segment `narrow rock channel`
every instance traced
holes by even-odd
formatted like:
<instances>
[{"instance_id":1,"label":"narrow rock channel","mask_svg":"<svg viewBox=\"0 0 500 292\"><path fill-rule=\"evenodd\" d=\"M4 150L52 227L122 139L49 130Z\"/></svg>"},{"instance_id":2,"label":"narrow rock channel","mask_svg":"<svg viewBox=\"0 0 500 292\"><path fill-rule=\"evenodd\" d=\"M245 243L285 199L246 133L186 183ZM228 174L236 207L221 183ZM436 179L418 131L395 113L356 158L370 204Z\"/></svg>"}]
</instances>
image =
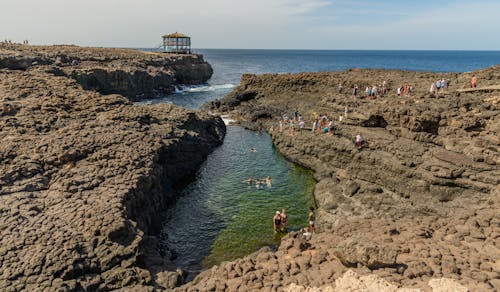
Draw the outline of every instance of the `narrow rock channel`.
<instances>
[{"instance_id":1,"label":"narrow rock channel","mask_svg":"<svg viewBox=\"0 0 500 292\"><path fill-rule=\"evenodd\" d=\"M188 271L190 280L203 268L208 268L223 261L233 260L256 251L264 246L277 246L280 238L274 235L272 227L272 218L276 210L286 209L289 215L289 228L293 230L307 225L307 209L313 203L312 192L315 183L310 172L287 161L276 151L268 134L261 134L235 126L228 126L224 143L209 156L196 175L195 180L182 190L176 204L164 212L165 221L162 233L163 243L169 251L169 255L173 260L174 265ZM253 183L250 185L244 182L248 177L263 178L270 175L272 181L271 186L265 185L258 187ZM250 152L249 148L255 148L258 152Z\"/></svg>"}]
</instances>

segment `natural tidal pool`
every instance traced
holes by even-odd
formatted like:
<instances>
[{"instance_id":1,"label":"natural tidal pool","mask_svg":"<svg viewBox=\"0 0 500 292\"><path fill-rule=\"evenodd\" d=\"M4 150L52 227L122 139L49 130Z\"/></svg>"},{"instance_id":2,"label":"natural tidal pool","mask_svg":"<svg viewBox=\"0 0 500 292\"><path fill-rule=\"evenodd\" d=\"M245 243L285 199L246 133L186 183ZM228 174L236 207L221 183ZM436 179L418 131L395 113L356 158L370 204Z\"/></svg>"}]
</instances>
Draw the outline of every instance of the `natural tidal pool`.
<instances>
[{"instance_id":1,"label":"natural tidal pool","mask_svg":"<svg viewBox=\"0 0 500 292\"><path fill-rule=\"evenodd\" d=\"M164 219L161 234L163 245L175 255L174 265L188 271L191 277L203 270L219 263L245 256L265 246L271 246L279 243L279 237L274 235L272 220L276 210L287 209L289 221L288 226L291 230L307 226L308 207L313 205L312 191L315 183L311 172L295 165L281 156L273 146L270 136L266 133L260 134L235 126L228 126L224 143L210 155L197 173L195 179L180 191L180 195L175 205L163 212ZM258 189L254 183L250 185L242 181L250 177L264 179L267 175L271 177L271 187L264 184ZM251 152L250 148L255 148L257 152Z\"/></svg>"}]
</instances>

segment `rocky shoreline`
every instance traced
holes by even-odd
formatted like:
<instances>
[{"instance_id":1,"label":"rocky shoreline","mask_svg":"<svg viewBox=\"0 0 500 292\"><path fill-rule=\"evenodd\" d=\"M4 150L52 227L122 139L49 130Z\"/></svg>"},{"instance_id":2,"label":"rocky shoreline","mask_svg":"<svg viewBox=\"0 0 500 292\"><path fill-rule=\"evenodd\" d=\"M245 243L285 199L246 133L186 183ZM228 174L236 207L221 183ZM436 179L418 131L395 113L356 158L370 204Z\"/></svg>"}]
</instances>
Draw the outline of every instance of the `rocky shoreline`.
<instances>
[{"instance_id":1,"label":"rocky shoreline","mask_svg":"<svg viewBox=\"0 0 500 292\"><path fill-rule=\"evenodd\" d=\"M401 287L431 291L493 291L500 289L500 189L499 149L500 141L500 67L493 67L471 73L435 73L388 70L351 70L343 72L272 75L245 75L237 88L223 99L206 105L206 109L228 115L246 127L255 128L261 125L269 129L277 149L291 160L314 170L318 182L314 194L318 206L317 223L318 233L307 243L294 233L284 239L278 251L264 250L240 260L222 264L202 273L192 282L178 289L188 291L221 289L236 290L343 291L351 289L362 291L395 291ZM363 93L365 86L382 83L383 79L388 82L389 96L373 99L360 99L360 108L353 108L352 88L356 83ZM287 130L279 131L278 120L284 112L290 114L296 110L302 115L309 129L292 137ZM314 112L334 117L337 128L334 135L310 132ZM450 78L451 84L447 91L435 94L429 93L430 83ZM411 97L396 97L394 87L411 83L415 89ZM365 145L359 150L354 144L354 136L359 133L364 137ZM473 73L479 78L479 89L468 89ZM336 121L343 114L346 106L351 110L340 124ZM344 91L339 94L338 83L343 83Z\"/></svg>"},{"instance_id":2,"label":"rocky shoreline","mask_svg":"<svg viewBox=\"0 0 500 292\"><path fill-rule=\"evenodd\" d=\"M289 159L314 171L317 184L314 193L318 209L317 222L318 233L308 242L295 232L284 238L278 250L267 248L238 260L222 264L202 273L177 291L254 290L276 291L495 291L500 289L499 143L500 68L495 67L471 73L454 74L381 70L350 70L345 72L244 76L240 85L224 99L206 105L204 111L194 112L166 104L138 105L130 102L171 92L176 84L194 84L204 82L213 74L210 65L197 55L177 56L120 49L86 48L71 46L36 47L0 44L0 221L0 289L5 291L78 290L168 290L183 284L185 273L180 270L173 271L155 236L158 211L175 200L174 185L195 172L208 154L222 142L225 132L223 121L206 112L210 111L229 115L245 127L270 129L274 144ZM362 99L360 106L339 123L334 137L309 131L293 136L277 130L277 116L297 110L311 126L313 112L336 117L353 104L350 89L356 84L361 88L383 80L389 81L390 96L372 100ZM447 77L452 81L449 91L436 94L427 93L430 82ZM412 83L416 89L412 97L394 97L394 86ZM352 142L356 133L362 134L367 144L359 151ZM478 75L480 88L472 90L466 88L473 73ZM337 86L341 82L346 91L339 94Z\"/></svg>"},{"instance_id":3,"label":"rocky shoreline","mask_svg":"<svg viewBox=\"0 0 500 292\"><path fill-rule=\"evenodd\" d=\"M173 287L182 283L183 271L168 271L165 256L160 254L155 233L158 211L175 199L174 185L194 172L214 148L222 143L226 128L220 118L166 104L139 105L129 102L163 89L169 91L176 82L189 83L203 82L211 76L211 67L198 56L177 56L138 52L130 50L82 48L70 46L41 47L2 45L0 49L0 203L0 291L64 291L130 289L145 291Z\"/></svg>"},{"instance_id":4,"label":"rocky shoreline","mask_svg":"<svg viewBox=\"0 0 500 292\"><path fill-rule=\"evenodd\" d=\"M35 46L8 44L0 44L0 69L25 70L32 67L43 67L45 71L53 75L67 77L75 80L86 90L94 90L104 94L120 94L131 100L138 100L175 92L175 86L199 84L206 82L213 75L213 70L209 63L205 62L202 55L193 54L189 55L178 55L113 48L90 48L66 45L44 46Z\"/></svg>"}]
</instances>

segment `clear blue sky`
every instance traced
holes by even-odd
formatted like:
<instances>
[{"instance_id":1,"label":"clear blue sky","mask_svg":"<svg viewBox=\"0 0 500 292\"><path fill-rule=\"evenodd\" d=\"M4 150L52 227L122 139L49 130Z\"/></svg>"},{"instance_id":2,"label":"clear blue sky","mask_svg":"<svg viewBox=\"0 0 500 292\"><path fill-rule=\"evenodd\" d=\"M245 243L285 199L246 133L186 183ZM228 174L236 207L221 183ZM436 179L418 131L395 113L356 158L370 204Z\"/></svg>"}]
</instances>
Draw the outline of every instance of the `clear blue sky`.
<instances>
[{"instance_id":1,"label":"clear blue sky","mask_svg":"<svg viewBox=\"0 0 500 292\"><path fill-rule=\"evenodd\" d=\"M191 35L194 48L259 48L282 49L431 49L474 50L500 50L500 0L457 1L443 0L439 1L353 0L153 0L91 0L81 1L59 0L2 0L0 23L0 40L9 39L20 41L27 39L36 44L70 43L83 45L129 47L151 47L159 45L162 34L178 31Z\"/></svg>"}]
</instances>

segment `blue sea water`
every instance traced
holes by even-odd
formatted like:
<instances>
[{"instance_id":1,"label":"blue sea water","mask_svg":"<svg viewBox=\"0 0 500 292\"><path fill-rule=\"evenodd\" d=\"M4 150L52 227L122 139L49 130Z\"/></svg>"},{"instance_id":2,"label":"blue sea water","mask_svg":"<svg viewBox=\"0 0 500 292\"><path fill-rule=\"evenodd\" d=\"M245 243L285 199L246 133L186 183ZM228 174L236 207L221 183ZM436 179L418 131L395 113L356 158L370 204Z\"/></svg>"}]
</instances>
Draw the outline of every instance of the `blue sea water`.
<instances>
[{"instance_id":1,"label":"blue sea water","mask_svg":"<svg viewBox=\"0 0 500 292\"><path fill-rule=\"evenodd\" d=\"M340 71L352 68L378 68L440 72L462 72L471 71L495 65L500 64L500 51L385 51L351 50L331 50L327 51L313 50L259 50L213 49L199 49L194 52L203 54L206 61L210 63L214 70L214 75L205 85L181 90L177 93L158 100L147 101L151 103L162 102L171 102L189 108L197 108L207 101L222 97L230 92L232 88L238 84L243 73L261 74L268 73L285 73L331 71Z\"/></svg>"}]
</instances>

